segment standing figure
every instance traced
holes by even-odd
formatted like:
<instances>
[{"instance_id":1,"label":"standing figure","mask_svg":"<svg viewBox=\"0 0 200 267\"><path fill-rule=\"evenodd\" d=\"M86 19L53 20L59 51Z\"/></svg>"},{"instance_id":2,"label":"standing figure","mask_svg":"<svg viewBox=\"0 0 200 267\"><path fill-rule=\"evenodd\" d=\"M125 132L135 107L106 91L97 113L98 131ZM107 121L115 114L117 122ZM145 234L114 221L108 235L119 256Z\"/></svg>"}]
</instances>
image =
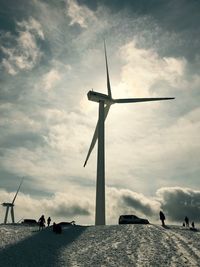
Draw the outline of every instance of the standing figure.
<instances>
[{"instance_id":1,"label":"standing figure","mask_svg":"<svg viewBox=\"0 0 200 267\"><path fill-rule=\"evenodd\" d=\"M163 212L161 210L160 213L160 219L162 223L162 226L165 226L165 221L164 223L165 219L165 216Z\"/></svg>"},{"instance_id":2,"label":"standing figure","mask_svg":"<svg viewBox=\"0 0 200 267\"><path fill-rule=\"evenodd\" d=\"M186 215L185 220L186 226L189 227L189 219Z\"/></svg>"},{"instance_id":3,"label":"standing figure","mask_svg":"<svg viewBox=\"0 0 200 267\"><path fill-rule=\"evenodd\" d=\"M51 220L50 216L49 218L48 216L47 223L48 227L49 227Z\"/></svg>"},{"instance_id":4,"label":"standing figure","mask_svg":"<svg viewBox=\"0 0 200 267\"><path fill-rule=\"evenodd\" d=\"M45 218L43 214L39 219L38 221L39 225L39 230L43 229L45 226Z\"/></svg>"}]
</instances>

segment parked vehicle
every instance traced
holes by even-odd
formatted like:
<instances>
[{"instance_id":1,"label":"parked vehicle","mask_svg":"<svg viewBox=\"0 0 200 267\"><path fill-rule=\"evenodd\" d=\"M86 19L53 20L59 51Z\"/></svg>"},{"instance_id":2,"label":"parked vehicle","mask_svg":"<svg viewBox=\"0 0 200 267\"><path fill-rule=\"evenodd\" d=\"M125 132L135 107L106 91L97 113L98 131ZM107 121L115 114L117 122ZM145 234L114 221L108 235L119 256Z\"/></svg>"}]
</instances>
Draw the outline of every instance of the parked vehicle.
<instances>
[{"instance_id":1,"label":"parked vehicle","mask_svg":"<svg viewBox=\"0 0 200 267\"><path fill-rule=\"evenodd\" d=\"M22 222L22 224L33 226L37 226L38 224L38 222L34 219L24 219Z\"/></svg>"},{"instance_id":2,"label":"parked vehicle","mask_svg":"<svg viewBox=\"0 0 200 267\"><path fill-rule=\"evenodd\" d=\"M121 215L119 218L119 224L149 224L149 221L146 219L140 218L135 215Z\"/></svg>"},{"instance_id":3,"label":"parked vehicle","mask_svg":"<svg viewBox=\"0 0 200 267\"><path fill-rule=\"evenodd\" d=\"M64 226L74 226L75 225L75 221L70 221L72 222L62 222L58 223L59 225Z\"/></svg>"}]
</instances>

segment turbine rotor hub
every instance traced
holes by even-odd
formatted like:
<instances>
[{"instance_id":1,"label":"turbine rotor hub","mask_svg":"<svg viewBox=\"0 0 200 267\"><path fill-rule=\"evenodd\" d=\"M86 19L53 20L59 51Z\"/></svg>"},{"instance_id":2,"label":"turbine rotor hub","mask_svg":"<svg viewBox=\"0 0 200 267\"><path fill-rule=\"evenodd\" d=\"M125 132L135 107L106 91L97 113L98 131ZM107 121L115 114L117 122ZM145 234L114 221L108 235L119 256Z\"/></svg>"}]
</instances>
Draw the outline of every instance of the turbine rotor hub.
<instances>
[{"instance_id":1,"label":"turbine rotor hub","mask_svg":"<svg viewBox=\"0 0 200 267\"><path fill-rule=\"evenodd\" d=\"M104 101L105 104L112 104L113 102L113 101L109 95L108 97L108 95L93 91L89 91L87 95L88 99L89 100L94 102L98 102L99 103L100 101Z\"/></svg>"}]
</instances>

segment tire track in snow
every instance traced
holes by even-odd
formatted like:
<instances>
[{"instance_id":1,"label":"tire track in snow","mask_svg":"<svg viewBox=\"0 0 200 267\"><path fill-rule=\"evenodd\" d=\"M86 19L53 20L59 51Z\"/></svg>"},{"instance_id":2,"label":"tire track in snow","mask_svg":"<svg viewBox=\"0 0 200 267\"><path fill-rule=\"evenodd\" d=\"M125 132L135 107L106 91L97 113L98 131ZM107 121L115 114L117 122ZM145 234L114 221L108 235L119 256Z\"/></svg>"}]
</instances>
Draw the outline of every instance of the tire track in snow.
<instances>
[{"instance_id":1,"label":"tire track in snow","mask_svg":"<svg viewBox=\"0 0 200 267\"><path fill-rule=\"evenodd\" d=\"M173 255L172 254L173 249L169 239L161 229L153 225L149 225L145 230L147 230L143 234L140 240L139 247L137 251L137 256L138 254L136 265L137 267L146 266L160 266L161 262L165 264L165 266L169 266L170 264L171 259Z\"/></svg>"},{"instance_id":2,"label":"tire track in snow","mask_svg":"<svg viewBox=\"0 0 200 267\"><path fill-rule=\"evenodd\" d=\"M179 234L174 232L175 231L170 231L170 236L175 245L175 246L180 259L180 255L182 260L183 266L195 266L193 267L199 266L200 260L200 252L188 242L188 240ZM172 267L177 266L176 256L174 256L173 261L171 265Z\"/></svg>"},{"instance_id":3,"label":"tire track in snow","mask_svg":"<svg viewBox=\"0 0 200 267\"><path fill-rule=\"evenodd\" d=\"M187 233L183 231L179 228L179 229L166 229L158 226L154 226L157 228L161 229L161 230L165 236L165 239L168 239L168 245L172 247L171 248L173 252L173 256L171 258L171 262L169 266L172 267L178 267L176 266L184 267L188 266L189 267L193 266L194 267L200 266L199 261L200 263L200 255L199 248L195 248L191 241L190 242L189 237L188 237L184 237L183 234ZM181 234L177 233L177 231L181 231ZM191 231L190 233L190 237L191 235Z\"/></svg>"},{"instance_id":4,"label":"tire track in snow","mask_svg":"<svg viewBox=\"0 0 200 267\"><path fill-rule=\"evenodd\" d=\"M138 243L137 256L136 266L138 267L147 265L151 259L153 252L152 254L151 248L152 234L150 230L147 234L144 228L143 230L143 234L141 236L139 243ZM140 234L141 230L140 232L141 229L138 229L140 231L138 231L139 233L137 234Z\"/></svg>"}]
</instances>

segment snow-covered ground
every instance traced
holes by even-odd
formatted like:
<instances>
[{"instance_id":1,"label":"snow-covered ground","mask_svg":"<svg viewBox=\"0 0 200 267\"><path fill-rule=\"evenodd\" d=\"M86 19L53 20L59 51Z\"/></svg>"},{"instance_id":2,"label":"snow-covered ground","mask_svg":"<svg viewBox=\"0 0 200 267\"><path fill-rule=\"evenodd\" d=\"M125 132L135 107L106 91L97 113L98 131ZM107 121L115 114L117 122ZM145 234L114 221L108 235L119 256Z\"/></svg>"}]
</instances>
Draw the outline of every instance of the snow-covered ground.
<instances>
[{"instance_id":1,"label":"snow-covered ground","mask_svg":"<svg viewBox=\"0 0 200 267\"><path fill-rule=\"evenodd\" d=\"M20 225L13 226L11 225L0 225L0 266L10 267L19 266L25 267L34 266L70 266L120 266L124 267L129 266L181 266L200 266L200 231L196 232L182 227L175 226L171 226L167 229L157 225L125 225L103 226L71 226L64 228L62 234L56 234L52 232L52 227L39 232L37 227L28 227Z\"/></svg>"}]
</instances>

